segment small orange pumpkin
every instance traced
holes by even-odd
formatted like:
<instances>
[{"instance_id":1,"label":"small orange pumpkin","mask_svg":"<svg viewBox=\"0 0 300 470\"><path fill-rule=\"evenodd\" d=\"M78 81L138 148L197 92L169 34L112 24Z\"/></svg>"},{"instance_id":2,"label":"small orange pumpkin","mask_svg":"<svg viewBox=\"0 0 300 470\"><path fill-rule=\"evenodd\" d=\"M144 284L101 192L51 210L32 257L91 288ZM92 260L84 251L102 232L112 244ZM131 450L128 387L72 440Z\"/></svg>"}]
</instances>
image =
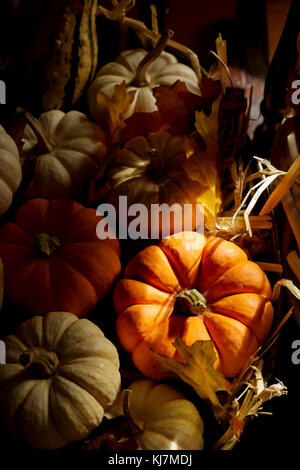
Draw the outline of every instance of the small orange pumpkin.
<instances>
[{"instance_id":1,"label":"small orange pumpkin","mask_svg":"<svg viewBox=\"0 0 300 470\"><path fill-rule=\"evenodd\" d=\"M93 307L99 299L107 295L120 272L120 251L118 239L110 239L100 240L96 234L96 227L100 219L95 209L85 207L78 203L68 199L55 199L50 201L38 198L29 201L19 208L15 217L15 223L6 223L0 229L0 257L3 261L5 281L5 288L8 298L14 303L23 307L32 314L45 314L49 311L69 311L80 317L84 315Z\"/></svg>"},{"instance_id":2,"label":"small orange pumpkin","mask_svg":"<svg viewBox=\"0 0 300 470\"><path fill-rule=\"evenodd\" d=\"M121 345L130 352L135 365L146 377L159 380L167 376L162 370L156 352L171 357L180 358L172 344L178 335L189 346L198 340L213 340L217 357L215 368L228 378L236 376L250 357L265 340L273 322L273 308L270 301L271 287L266 275L258 265L248 259L246 253L234 243L215 237L208 238L196 232L185 232L162 239L158 246L149 246L132 258L125 270L124 278L119 281L114 291L114 304L117 315L116 329Z\"/></svg>"}]
</instances>

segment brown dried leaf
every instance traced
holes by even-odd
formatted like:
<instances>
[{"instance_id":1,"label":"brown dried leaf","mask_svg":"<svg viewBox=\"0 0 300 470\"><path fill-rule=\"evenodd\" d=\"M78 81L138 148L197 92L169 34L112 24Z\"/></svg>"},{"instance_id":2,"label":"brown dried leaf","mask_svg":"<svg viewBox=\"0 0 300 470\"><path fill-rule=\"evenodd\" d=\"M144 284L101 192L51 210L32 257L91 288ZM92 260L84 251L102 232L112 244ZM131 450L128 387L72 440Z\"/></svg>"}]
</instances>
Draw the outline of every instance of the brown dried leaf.
<instances>
[{"instance_id":1,"label":"brown dried leaf","mask_svg":"<svg viewBox=\"0 0 300 470\"><path fill-rule=\"evenodd\" d=\"M120 84L115 85L114 89L114 93L111 98L99 91L97 95L97 103L99 114L102 118L100 123L105 129L109 137L112 137L117 130L124 125L124 121L125 117L134 98L136 90L128 91L127 92L125 80Z\"/></svg>"},{"instance_id":2,"label":"brown dried leaf","mask_svg":"<svg viewBox=\"0 0 300 470\"><path fill-rule=\"evenodd\" d=\"M202 192L196 198L198 204L203 204L205 216L205 224L208 230L214 230L216 227L216 218L220 209L221 203L221 181L219 175L219 169L218 130L218 114L220 98L213 102L211 113L207 116L203 111L196 112L196 127L201 137L204 141L206 145L205 151L200 150L199 146L196 145L194 139L188 137L183 140L183 144L187 155L187 160L184 162L183 167L190 179L198 182Z\"/></svg>"},{"instance_id":3,"label":"brown dried leaf","mask_svg":"<svg viewBox=\"0 0 300 470\"><path fill-rule=\"evenodd\" d=\"M197 341L190 347L185 345L178 336L175 341L174 346L185 362L180 362L173 358L166 357L158 353L158 355L165 370L174 373L185 382L192 386L198 395L202 398L210 401L216 417L220 417L224 415L225 411L220 402L216 392L229 390L229 384L221 373L215 370L214 365L217 358L212 340L204 341Z\"/></svg>"}]
</instances>

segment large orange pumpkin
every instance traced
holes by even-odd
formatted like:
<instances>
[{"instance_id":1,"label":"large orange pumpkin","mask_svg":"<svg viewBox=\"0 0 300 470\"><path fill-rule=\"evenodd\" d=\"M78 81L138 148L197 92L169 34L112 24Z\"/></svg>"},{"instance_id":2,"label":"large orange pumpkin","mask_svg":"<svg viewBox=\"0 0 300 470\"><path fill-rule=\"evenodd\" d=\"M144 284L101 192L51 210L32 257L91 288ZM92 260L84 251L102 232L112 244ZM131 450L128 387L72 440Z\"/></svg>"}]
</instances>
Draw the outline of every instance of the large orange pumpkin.
<instances>
[{"instance_id":1,"label":"large orange pumpkin","mask_svg":"<svg viewBox=\"0 0 300 470\"><path fill-rule=\"evenodd\" d=\"M33 314L45 314L49 311L68 311L82 317L95 305L97 301L108 293L120 272L120 254L119 243L117 239L109 239L101 240L96 237L96 226L100 219L95 209L84 207L80 204L68 199L55 199L50 201L38 198L29 201L19 208L15 217L15 223L8 222L0 228L0 257L3 261L6 293L9 299L16 304L20 305Z\"/></svg>"},{"instance_id":2,"label":"large orange pumpkin","mask_svg":"<svg viewBox=\"0 0 300 470\"><path fill-rule=\"evenodd\" d=\"M172 344L178 335L188 346L199 340L213 340L217 357L215 368L229 378L238 374L249 358L265 340L273 321L273 308L270 302L271 288L266 275L258 265L248 259L244 251L235 244L216 237L207 238L196 232L184 232L164 239L156 246L150 246L133 257L125 269L124 278L119 281L114 291L114 304L117 315L116 329L121 345L130 352L135 365L144 375L159 380L167 376L162 370L156 352L181 360Z\"/></svg>"}]
</instances>

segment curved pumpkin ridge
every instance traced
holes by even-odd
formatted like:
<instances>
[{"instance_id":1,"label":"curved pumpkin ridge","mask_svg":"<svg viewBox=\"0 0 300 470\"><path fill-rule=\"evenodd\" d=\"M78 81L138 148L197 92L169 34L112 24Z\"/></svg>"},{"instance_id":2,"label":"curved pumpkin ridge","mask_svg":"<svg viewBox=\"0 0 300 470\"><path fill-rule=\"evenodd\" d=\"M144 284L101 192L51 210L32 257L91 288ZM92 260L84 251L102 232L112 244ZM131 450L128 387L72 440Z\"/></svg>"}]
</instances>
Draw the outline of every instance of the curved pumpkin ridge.
<instances>
[{"instance_id":1,"label":"curved pumpkin ridge","mask_svg":"<svg viewBox=\"0 0 300 470\"><path fill-rule=\"evenodd\" d=\"M44 405L49 398L50 393L51 381L49 380L45 381L38 381L35 386L31 389L26 398L26 407L20 407L18 411L17 426L21 431L21 434L25 436L28 443L34 448L40 447L42 441L46 449L49 445L61 446L67 443L59 432L60 438L57 440L57 427L54 422L49 408ZM26 412L28 408L32 411L30 413ZM54 441L52 441L52 436L55 435Z\"/></svg>"},{"instance_id":2,"label":"curved pumpkin ridge","mask_svg":"<svg viewBox=\"0 0 300 470\"><path fill-rule=\"evenodd\" d=\"M0 232L0 251L2 246L19 245L28 245L33 246L33 239L31 234L30 234L14 223L9 222L1 227Z\"/></svg>"},{"instance_id":3,"label":"curved pumpkin ridge","mask_svg":"<svg viewBox=\"0 0 300 470\"><path fill-rule=\"evenodd\" d=\"M252 331L243 324L231 318L211 312L206 311L204 317L204 323L214 343L216 349L219 355L220 363L218 370L226 377L230 378L236 376L245 364L251 355L255 353L259 346L258 342Z\"/></svg>"},{"instance_id":4,"label":"curved pumpkin ridge","mask_svg":"<svg viewBox=\"0 0 300 470\"><path fill-rule=\"evenodd\" d=\"M110 359L104 358L87 357L76 360L72 363L62 365L59 370L59 375L60 375L76 384L84 389L106 409L112 405L113 398L117 395L119 384L119 378L117 375L111 374L112 366ZM102 383L105 385L105 391L98 385Z\"/></svg>"},{"instance_id":5,"label":"curved pumpkin ridge","mask_svg":"<svg viewBox=\"0 0 300 470\"><path fill-rule=\"evenodd\" d=\"M15 335L10 335L5 338L6 348L6 363L8 364L12 364L19 363L19 358L21 353L28 349L28 348L25 343L24 343Z\"/></svg>"},{"instance_id":6,"label":"curved pumpkin ridge","mask_svg":"<svg viewBox=\"0 0 300 470\"><path fill-rule=\"evenodd\" d=\"M100 215L98 217L96 210L91 208L86 208L80 205L80 207L68 217L65 218L62 225L60 233L62 243L81 243L87 241L91 242L93 241L99 243L99 239L96 233L96 227L101 218ZM118 245L117 239L113 242ZM108 238L108 244L110 241ZM103 243L107 241L103 241Z\"/></svg>"},{"instance_id":7,"label":"curved pumpkin ridge","mask_svg":"<svg viewBox=\"0 0 300 470\"><path fill-rule=\"evenodd\" d=\"M179 292L181 289L179 282L170 264L168 259L159 246L151 245L146 248L132 258L125 269L124 277L138 280L149 284L154 287L155 287L164 292L170 293Z\"/></svg>"},{"instance_id":8,"label":"curved pumpkin ridge","mask_svg":"<svg viewBox=\"0 0 300 470\"><path fill-rule=\"evenodd\" d=\"M57 160L64 169L66 170L72 191L80 189L82 185L82 179L87 177L91 174L92 170L96 168L96 163L87 155L77 150L73 149L66 148L62 148L54 151L50 158ZM78 164L81 166L78 169Z\"/></svg>"},{"instance_id":9,"label":"curved pumpkin ridge","mask_svg":"<svg viewBox=\"0 0 300 470\"><path fill-rule=\"evenodd\" d=\"M65 226L67 226L70 220L75 214L83 209L82 205L70 199L62 198L57 198L50 201L47 214L48 222L48 229L50 234L58 236L60 238L61 234L64 233Z\"/></svg>"},{"instance_id":10,"label":"curved pumpkin ridge","mask_svg":"<svg viewBox=\"0 0 300 470\"><path fill-rule=\"evenodd\" d=\"M46 312L53 310L58 310L69 311L79 316L83 316L88 311L92 309L97 302L98 298L94 288L90 282L76 269L68 264L68 263L58 256L54 256L51 260L50 266L51 268L51 277L52 291L56 292L57 297L55 300L55 307L47 308ZM76 297L76 292L80 292L81 294L80 305ZM64 301L67 297L68 302Z\"/></svg>"},{"instance_id":11,"label":"curved pumpkin ridge","mask_svg":"<svg viewBox=\"0 0 300 470\"><path fill-rule=\"evenodd\" d=\"M84 276L87 281L91 284L98 297L104 297L110 290L112 284L119 274L121 270L121 266L119 258L114 249L104 243L98 243L97 246L90 246L84 243L79 243L66 245L57 253L57 257L63 260L72 267L79 273ZM99 270L99 259L103 265L102 271ZM108 271L107 266L111 266Z\"/></svg>"},{"instance_id":12,"label":"curved pumpkin ridge","mask_svg":"<svg viewBox=\"0 0 300 470\"><path fill-rule=\"evenodd\" d=\"M135 305L125 309L116 319L116 331L122 345L127 351L133 351L152 334L155 328L160 328L162 323L168 323L168 317L166 317L166 312L158 305Z\"/></svg>"},{"instance_id":13,"label":"curved pumpkin ridge","mask_svg":"<svg viewBox=\"0 0 300 470\"><path fill-rule=\"evenodd\" d=\"M47 315L43 316L43 346L47 349L51 350L56 351L58 347L60 341L67 332L71 325L79 320L75 315L68 312L60 311L60 323L57 322L57 312L48 312Z\"/></svg>"},{"instance_id":14,"label":"curved pumpkin ridge","mask_svg":"<svg viewBox=\"0 0 300 470\"><path fill-rule=\"evenodd\" d=\"M72 197L72 190L73 184L71 175L61 161L52 154L48 153L38 157L35 170L35 175L30 185L29 192L29 196L32 197L39 193L42 197L48 197L52 199L59 197L65 198ZM38 193L33 192L38 190Z\"/></svg>"},{"instance_id":15,"label":"curved pumpkin ridge","mask_svg":"<svg viewBox=\"0 0 300 470\"><path fill-rule=\"evenodd\" d=\"M115 288L113 294L113 302L116 313L120 314L127 308L136 305L156 305L160 306L169 303L170 299L170 294L162 291L150 285L140 281L132 279L125 279L120 279Z\"/></svg>"},{"instance_id":16,"label":"curved pumpkin ridge","mask_svg":"<svg viewBox=\"0 0 300 470\"><path fill-rule=\"evenodd\" d=\"M41 198L37 198L30 200L20 207L15 216L15 223L22 229L26 232L34 236L39 233L48 233L48 209L50 204L51 204L49 200Z\"/></svg>"},{"instance_id":17,"label":"curved pumpkin ridge","mask_svg":"<svg viewBox=\"0 0 300 470\"><path fill-rule=\"evenodd\" d=\"M16 336L25 344L29 347L33 347L37 346L39 347L43 347L43 316L34 316L30 318L25 322L21 323L17 328L16 332Z\"/></svg>"},{"instance_id":18,"label":"curved pumpkin ridge","mask_svg":"<svg viewBox=\"0 0 300 470\"><path fill-rule=\"evenodd\" d=\"M266 333L270 330L273 320L274 313L272 304L259 294L247 293L236 294L219 300L213 303L210 307L213 312L220 314L238 321L242 323L249 328L257 339L258 343L261 345L266 338Z\"/></svg>"},{"instance_id":19,"label":"curved pumpkin ridge","mask_svg":"<svg viewBox=\"0 0 300 470\"><path fill-rule=\"evenodd\" d=\"M159 381L172 375L171 373L162 371L160 362L154 351L169 357L174 358L177 350L171 344L180 333L180 331L183 327L181 322L176 322L171 319L170 322L166 321L153 328L149 335L140 342L131 353L133 362L137 368L139 370L146 376L154 380L158 380ZM168 337L168 342L164 341Z\"/></svg>"},{"instance_id":20,"label":"curved pumpkin ridge","mask_svg":"<svg viewBox=\"0 0 300 470\"><path fill-rule=\"evenodd\" d=\"M24 376L21 372L20 375L11 380L7 385L0 389L0 407L4 415L7 415L5 421L13 435L18 435L18 416L21 408L26 400L32 389L36 386L37 382L36 380L31 379L24 381ZM2 404L6 403L6 405L3 409ZM5 400L2 399L2 396L5 397Z\"/></svg>"},{"instance_id":21,"label":"curved pumpkin ridge","mask_svg":"<svg viewBox=\"0 0 300 470\"><path fill-rule=\"evenodd\" d=\"M247 260L241 262L230 268L211 286L205 294L207 301L211 304L217 300L229 295L244 293L256 293L266 297L269 300L271 296L271 287L267 277L262 269L254 262Z\"/></svg>"},{"instance_id":22,"label":"curved pumpkin ridge","mask_svg":"<svg viewBox=\"0 0 300 470\"><path fill-rule=\"evenodd\" d=\"M200 292L204 294L210 289L213 289L215 284L218 280L227 271L238 263L244 261L248 260L246 253L236 245L230 242L216 237L214 237L208 240L203 252L200 269L202 276L200 276L199 285Z\"/></svg>"},{"instance_id":23,"label":"curved pumpkin ridge","mask_svg":"<svg viewBox=\"0 0 300 470\"><path fill-rule=\"evenodd\" d=\"M73 382L59 375L55 375L52 379L52 386L50 390L49 402L52 415L55 416L55 424L59 431L68 442L75 441L86 436L95 428L100 424L104 414L104 409L92 395ZM55 409L55 415L51 410Z\"/></svg>"},{"instance_id":24,"label":"curved pumpkin ridge","mask_svg":"<svg viewBox=\"0 0 300 470\"><path fill-rule=\"evenodd\" d=\"M20 299L20 303L24 305L28 311L36 315L41 315L45 314L55 306L55 302L53 302L53 296L51 286L52 281L50 267L50 260L46 259L43 262L37 261L34 268L26 278L22 286L22 296ZM32 295L33 288L37 295ZM43 304L43 309L38 307Z\"/></svg>"},{"instance_id":25,"label":"curved pumpkin ridge","mask_svg":"<svg viewBox=\"0 0 300 470\"><path fill-rule=\"evenodd\" d=\"M173 235L162 240L159 245L161 249L167 257L179 281L183 288L193 287L198 281L200 271L199 268L204 248L206 244L206 240L204 236L196 232L183 232L175 236Z\"/></svg>"},{"instance_id":26,"label":"curved pumpkin ridge","mask_svg":"<svg viewBox=\"0 0 300 470\"><path fill-rule=\"evenodd\" d=\"M0 255L3 261L6 287L8 298L12 299L16 305L22 301L23 293L23 287L27 282L32 273L35 269L39 262L39 260L32 259L32 247L21 247L13 245L3 245L3 252L0 246ZM25 265L27 270L15 270L15 265Z\"/></svg>"}]
</instances>

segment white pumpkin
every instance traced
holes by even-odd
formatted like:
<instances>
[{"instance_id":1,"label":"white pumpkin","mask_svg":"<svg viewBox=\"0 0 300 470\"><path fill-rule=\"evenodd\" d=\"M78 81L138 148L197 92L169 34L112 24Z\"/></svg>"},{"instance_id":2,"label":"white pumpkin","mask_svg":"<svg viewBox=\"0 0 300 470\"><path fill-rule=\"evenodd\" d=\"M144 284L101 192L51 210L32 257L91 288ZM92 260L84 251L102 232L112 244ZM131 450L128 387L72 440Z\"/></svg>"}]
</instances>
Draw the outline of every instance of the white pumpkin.
<instances>
[{"instance_id":1,"label":"white pumpkin","mask_svg":"<svg viewBox=\"0 0 300 470\"><path fill-rule=\"evenodd\" d=\"M204 446L203 435L203 421L195 405L185 397L183 393L168 385L163 383L159 384L150 380L139 380L132 383L128 389L132 391L129 403L129 410L131 418L142 432L137 438L142 450L202 450Z\"/></svg>"},{"instance_id":2,"label":"white pumpkin","mask_svg":"<svg viewBox=\"0 0 300 470\"><path fill-rule=\"evenodd\" d=\"M0 125L0 216L5 213L12 203L13 197L21 182L22 176L22 172L18 149L13 139L7 133L4 128Z\"/></svg>"},{"instance_id":3,"label":"white pumpkin","mask_svg":"<svg viewBox=\"0 0 300 470\"><path fill-rule=\"evenodd\" d=\"M156 101L152 91L156 87L163 84L168 85L172 85L178 80L185 83L189 91L195 94L200 95L199 85L197 76L193 69L186 65L178 62L177 58L173 55L164 51L159 53L155 60L152 55L148 62L141 63L148 54L146 50L140 49L133 50L125 50L117 57L115 62L108 63L99 70L94 80L88 90L88 97L89 111L92 118L96 121L101 122L101 115L98 109L97 102L97 96L99 91L110 98L113 96L115 85L120 84L125 81L127 87L127 91L135 90L136 93L125 117L126 118L137 112L152 112L157 110Z\"/></svg>"},{"instance_id":4,"label":"white pumpkin","mask_svg":"<svg viewBox=\"0 0 300 470\"><path fill-rule=\"evenodd\" d=\"M5 338L6 348L6 364L0 365L0 414L10 432L14 435L27 441L31 447L43 449L58 449L70 443L84 438L101 423L105 410L111 406L117 395L120 387L119 358L116 347L106 338L101 330L92 322L86 319L78 319L74 314L67 312L50 312L44 316L34 316L19 325L15 334Z\"/></svg>"},{"instance_id":5,"label":"white pumpkin","mask_svg":"<svg viewBox=\"0 0 300 470\"><path fill-rule=\"evenodd\" d=\"M31 117L30 125L26 125L23 138L24 143L21 155L23 159L37 157L34 176L28 191L28 197L43 197L52 199L58 197L76 197L88 182L93 172L102 159L106 152L105 135L101 128L84 114L75 110L65 113L59 110L52 110L42 114L38 120Z\"/></svg>"}]
</instances>

